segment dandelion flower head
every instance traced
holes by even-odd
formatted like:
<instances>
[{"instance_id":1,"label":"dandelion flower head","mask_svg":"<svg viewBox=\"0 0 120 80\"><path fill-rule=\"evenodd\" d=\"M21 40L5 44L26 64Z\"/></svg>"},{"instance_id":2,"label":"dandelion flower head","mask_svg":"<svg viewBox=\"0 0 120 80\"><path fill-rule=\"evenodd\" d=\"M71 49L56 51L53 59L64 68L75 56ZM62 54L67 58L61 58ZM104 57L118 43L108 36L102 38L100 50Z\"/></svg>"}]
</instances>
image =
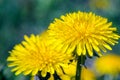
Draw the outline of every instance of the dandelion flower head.
<instances>
[{"instance_id":1,"label":"dandelion flower head","mask_svg":"<svg viewBox=\"0 0 120 80\"><path fill-rule=\"evenodd\" d=\"M115 43L119 43L117 41L120 37L120 36L115 33L116 30L118 30L114 27L112 27L112 22L108 22L107 19L100 16L96 15L95 14L91 12L87 13L86 12L82 12L78 11L80 12L69 13L60 17L60 19L55 19L55 21L49 25L48 32L51 39L56 47L58 44L58 49L61 49L66 50L66 53L70 53L74 51L74 49L79 56L82 54L83 55L89 54L89 56L93 56L93 49L100 57L101 55L101 51L106 52L107 48L108 50L112 50L113 49L109 46L111 45L115 45ZM59 44L60 45L61 43L62 47L60 48Z\"/></svg>"},{"instance_id":2,"label":"dandelion flower head","mask_svg":"<svg viewBox=\"0 0 120 80\"><path fill-rule=\"evenodd\" d=\"M93 9L98 9L105 10L109 9L111 5L111 1L109 0L89 0L90 7Z\"/></svg>"},{"instance_id":3,"label":"dandelion flower head","mask_svg":"<svg viewBox=\"0 0 120 80\"><path fill-rule=\"evenodd\" d=\"M115 75L119 73L120 71L120 61L119 63L120 59L120 56L113 54L108 54L106 55L105 55L101 57L96 59L94 63L94 66L97 72L102 75L109 74ZM104 66L103 67L103 65L104 65Z\"/></svg>"},{"instance_id":4,"label":"dandelion flower head","mask_svg":"<svg viewBox=\"0 0 120 80\"><path fill-rule=\"evenodd\" d=\"M40 74L41 72L42 77L44 77L48 74L46 73L54 74L55 71L59 71L60 67L65 66L66 66L71 58L71 55L65 54L59 51L54 50L51 48L50 47L47 43L48 41L44 39L44 37L43 36L35 35L34 36L33 34L29 37L25 35L25 37L24 35L25 41L22 41L20 44L16 45L12 51L10 51L10 55L7 59L8 63L9 62L8 66L13 68L12 71L15 71L16 76L17 75L21 73L23 73L25 75L31 74L33 76L37 74L39 70Z\"/></svg>"}]
</instances>

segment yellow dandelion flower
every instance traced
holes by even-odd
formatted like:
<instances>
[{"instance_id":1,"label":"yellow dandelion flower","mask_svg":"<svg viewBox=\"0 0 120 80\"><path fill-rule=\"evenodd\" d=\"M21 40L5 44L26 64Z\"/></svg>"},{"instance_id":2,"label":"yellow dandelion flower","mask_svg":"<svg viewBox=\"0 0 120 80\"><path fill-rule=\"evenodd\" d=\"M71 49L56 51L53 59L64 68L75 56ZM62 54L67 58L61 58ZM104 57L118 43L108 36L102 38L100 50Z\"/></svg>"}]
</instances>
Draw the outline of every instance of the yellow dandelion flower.
<instances>
[{"instance_id":1,"label":"yellow dandelion flower","mask_svg":"<svg viewBox=\"0 0 120 80\"><path fill-rule=\"evenodd\" d=\"M106 74L110 74L115 75L119 73L120 71L120 61L119 63L120 59L120 56L113 54L108 54L106 55L96 59L94 63L95 68L98 73L102 75ZM104 66L103 67L103 65L104 65Z\"/></svg>"},{"instance_id":2,"label":"yellow dandelion flower","mask_svg":"<svg viewBox=\"0 0 120 80\"><path fill-rule=\"evenodd\" d=\"M93 9L100 9L105 10L109 9L111 5L111 1L109 0L89 0L90 7Z\"/></svg>"},{"instance_id":3,"label":"yellow dandelion flower","mask_svg":"<svg viewBox=\"0 0 120 80\"><path fill-rule=\"evenodd\" d=\"M55 71L58 71L59 72L60 67L65 66L66 66L71 58L71 55L65 54L59 51L55 50L51 48L50 47L47 43L48 41L43 38L45 37L41 36L36 35L38 36L36 36L32 34L30 37L26 36L26 35L24 36L25 40L26 41L22 41L21 44L16 45L12 51L10 51L10 55L7 59L8 63L9 62L8 66L11 67L13 67L12 71L16 71L15 74L17 75L21 73L23 73L25 75L32 74L32 76L36 75L38 72L39 71L40 71L42 76L45 77L47 73L47 72L51 74L54 74Z\"/></svg>"},{"instance_id":4,"label":"yellow dandelion flower","mask_svg":"<svg viewBox=\"0 0 120 80\"><path fill-rule=\"evenodd\" d=\"M81 53L82 55L86 55L88 51L89 56L93 56L93 49L100 57L101 55L101 51L106 52L106 49L111 50L113 49L109 46L111 45L115 45L115 43L119 43L117 41L120 37L115 33L114 33L117 29L114 27L110 27L112 26L112 22L108 22L107 19L96 15L91 12L90 13L82 12L78 11L80 12L74 13L76 12L67 14L64 16L63 14L60 19L55 19L55 21L49 25L48 31L49 35L55 46L56 48L56 45L58 49L61 49L66 51L66 53L72 53L75 49L77 53L80 57Z\"/></svg>"}]
</instances>

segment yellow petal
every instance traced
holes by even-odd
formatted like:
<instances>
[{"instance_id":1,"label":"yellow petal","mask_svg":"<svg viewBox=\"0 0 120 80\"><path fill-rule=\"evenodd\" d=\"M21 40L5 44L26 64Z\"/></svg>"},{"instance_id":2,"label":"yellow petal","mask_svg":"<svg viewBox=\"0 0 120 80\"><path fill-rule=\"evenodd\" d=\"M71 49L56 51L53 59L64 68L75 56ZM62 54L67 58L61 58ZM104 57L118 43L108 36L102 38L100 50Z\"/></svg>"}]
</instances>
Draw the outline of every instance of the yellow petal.
<instances>
[{"instance_id":1,"label":"yellow petal","mask_svg":"<svg viewBox=\"0 0 120 80\"><path fill-rule=\"evenodd\" d=\"M101 45L99 45L99 47L103 52L107 52L106 48L105 48Z\"/></svg>"},{"instance_id":2,"label":"yellow petal","mask_svg":"<svg viewBox=\"0 0 120 80\"><path fill-rule=\"evenodd\" d=\"M95 51L99 52L100 50L97 45L93 42L94 43L91 43L93 48L94 48Z\"/></svg>"},{"instance_id":3,"label":"yellow petal","mask_svg":"<svg viewBox=\"0 0 120 80\"><path fill-rule=\"evenodd\" d=\"M12 67L17 65L19 65L15 63L11 63L7 65L9 66L7 67Z\"/></svg>"},{"instance_id":4,"label":"yellow petal","mask_svg":"<svg viewBox=\"0 0 120 80\"><path fill-rule=\"evenodd\" d=\"M31 68L30 70L27 70L22 73L25 75L27 75L31 73L32 72Z\"/></svg>"},{"instance_id":5,"label":"yellow petal","mask_svg":"<svg viewBox=\"0 0 120 80\"><path fill-rule=\"evenodd\" d=\"M86 47L89 55L92 56L93 56L93 51L92 50L91 43L90 45L87 41L86 43Z\"/></svg>"},{"instance_id":6,"label":"yellow petal","mask_svg":"<svg viewBox=\"0 0 120 80\"><path fill-rule=\"evenodd\" d=\"M16 67L11 70L13 72L18 70L19 68L20 67Z\"/></svg>"},{"instance_id":7,"label":"yellow petal","mask_svg":"<svg viewBox=\"0 0 120 80\"><path fill-rule=\"evenodd\" d=\"M83 55L86 55L86 48L84 43L83 48L84 46L83 51Z\"/></svg>"},{"instance_id":8,"label":"yellow petal","mask_svg":"<svg viewBox=\"0 0 120 80\"><path fill-rule=\"evenodd\" d=\"M33 42L36 42L36 38L34 34L31 34L31 38Z\"/></svg>"},{"instance_id":9,"label":"yellow petal","mask_svg":"<svg viewBox=\"0 0 120 80\"><path fill-rule=\"evenodd\" d=\"M67 51L67 53L72 53L74 50L76 46L73 42L72 42L68 48L69 48Z\"/></svg>"},{"instance_id":10,"label":"yellow petal","mask_svg":"<svg viewBox=\"0 0 120 80\"><path fill-rule=\"evenodd\" d=\"M104 47L108 49L108 50L112 50L112 49L108 44L103 41L102 43Z\"/></svg>"},{"instance_id":11,"label":"yellow petal","mask_svg":"<svg viewBox=\"0 0 120 80\"><path fill-rule=\"evenodd\" d=\"M16 57L9 57L8 56L7 61L16 61L17 60Z\"/></svg>"},{"instance_id":12,"label":"yellow petal","mask_svg":"<svg viewBox=\"0 0 120 80\"><path fill-rule=\"evenodd\" d=\"M22 71L21 70L17 70L15 73L15 75L19 75Z\"/></svg>"},{"instance_id":13,"label":"yellow petal","mask_svg":"<svg viewBox=\"0 0 120 80\"><path fill-rule=\"evenodd\" d=\"M82 48L81 43L78 44L76 50L77 48L77 54L80 56L82 52L83 49Z\"/></svg>"},{"instance_id":14,"label":"yellow petal","mask_svg":"<svg viewBox=\"0 0 120 80\"><path fill-rule=\"evenodd\" d=\"M45 69L44 68L41 72L42 77L46 77L47 73Z\"/></svg>"},{"instance_id":15,"label":"yellow petal","mask_svg":"<svg viewBox=\"0 0 120 80\"><path fill-rule=\"evenodd\" d=\"M63 47L61 52L66 53L67 49L68 49L69 45L65 44Z\"/></svg>"},{"instance_id":16,"label":"yellow petal","mask_svg":"<svg viewBox=\"0 0 120 80\"><path fill-rule=\"evenodd\" d=\"M53 74L54 74L54 68L52 67L50 67L50 73Z\"/></svg>"},{"instance_id":17,"label":"yellow petal","mask_svg":"<svg viewBox=\"0 0 120 80\"><path fill-rule=\"evenodd\" d=\"M38 72L38 68L34 69L32 72L32 76L35 76Z\"/></svg>"}]
</instances>

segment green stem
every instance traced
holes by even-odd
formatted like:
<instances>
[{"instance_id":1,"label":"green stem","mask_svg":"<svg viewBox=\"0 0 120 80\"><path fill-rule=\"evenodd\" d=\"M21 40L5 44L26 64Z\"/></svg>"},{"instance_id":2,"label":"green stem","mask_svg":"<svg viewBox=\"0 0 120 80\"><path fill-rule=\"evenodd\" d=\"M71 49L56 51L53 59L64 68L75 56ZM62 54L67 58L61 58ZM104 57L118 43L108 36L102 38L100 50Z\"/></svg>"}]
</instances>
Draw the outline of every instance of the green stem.
<instances>
[{"instance_id":1,"label":"green stem","mask_svg":"<svg viewBox=\"0 0 120 80\"><path fill-rule=\"evenodd\" d=\"M81 77L82 65L84 65L85 61L85 56L81 55L82 56L78 56L77 62L76 73L76 80L81 80Z\"/></svg>"}]
</instances>

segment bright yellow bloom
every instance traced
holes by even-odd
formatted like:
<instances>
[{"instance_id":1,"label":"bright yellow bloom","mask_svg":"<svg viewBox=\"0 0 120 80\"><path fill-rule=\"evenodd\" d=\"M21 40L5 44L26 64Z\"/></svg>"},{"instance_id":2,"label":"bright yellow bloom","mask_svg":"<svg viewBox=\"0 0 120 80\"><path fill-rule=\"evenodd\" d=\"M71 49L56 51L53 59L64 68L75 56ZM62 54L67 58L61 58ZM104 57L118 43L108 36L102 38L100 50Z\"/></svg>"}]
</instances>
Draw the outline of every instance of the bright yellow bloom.
<instances>
[{"instance_id":1,"label":"bright yellow bloom","mask_svg":"<svg viewBox=\"0 0 120 80\"><path fill-rule=\"evenodd\" d=\"M60 76L61 80L75 80L76 68L76 62L72 62L72 63L67 66L69 67L63 67L64 75L62 72L57 74ZM85 68L83 66L81 74L81 80L96 80L95 77L94 73L90 70L91 69ZM52 78L49 79L52 80ZM51 77L52 77L52 76L51 75Z\"/></svg>"},{"instance_id":2,"label":"bright yellow bloom","mask_svg":"<svg viewBox=\"0 0 120 80\"><path fill-rule=\"evenodd\" d=\"M115 45L115 43L119 43L117 41L120 37L115 33L113 32L117 30L115 27L111 27L112 23L113 22L108 22L107 19L96 15L91 12L90 13L80 12L80 11L76 13L71 13L61 16L61 18L59 19L55 19L55 21L54 22L50 24L48 32L50 37L54 44L59 49L66 50L66 53L72 53L75 49L77 53L80 57L81 53L82 55L86 55L88 51L89 56L93 56L93 49L100 57L101 55L101 51L106 52L106 49L111 50L113 49L109 46L111 45Z\"/></svg>"},{"instance_id":3,"label":"bright yellow bloom","mask_svg":"<svg viewBox=\"0 0 120 80\"><path fill-rule=\"evenodd\" d=\"M97 72L102 75L106 74L110 74L115 75L119 73L120 71L120 56L113 54L109 54L107 55L106 55L96 59L94 65Z\"/></svg>"},{"instance_id":4,"label":"bright yellow bloom","mask_svg":"<svg viewBox=\"0 0 120 80\"><path fill-rule=\"evenodd\" d=\"M93 9L100 9L105 10L109 9L111 5L111 1L109 0L89 0L90 7Z\"/></svg>"},{"instance_id":5,"label":"bright yellow bloom","mask_svg":"<svg viewBox=\"0 0 120 80\"><path fill-rule=\"evenodd\" d=\"M44 40L44 36L38 36L38 35L36 36L32 34L30 37L26 36L26 35L24 36L25 40L26 41L22 41L21 44L16 45L14 48L10 53L10 55L7 59L7 61L9 61L8 67L13 67L12 71L16 71L15 75L16 74L17 75L23 72L24 75L27 75L31 73L33 76L37 74L39 70L40 72L41 70L41 74L44 78L46 76L47 72L51 74L54 74L55 71L59 71L60 67L65 66L66 66L71 58L71 55L62 53L62 52L49 48L51 47L46 43L48 42L45 38Z\"/></svg>"}]
</instances>

